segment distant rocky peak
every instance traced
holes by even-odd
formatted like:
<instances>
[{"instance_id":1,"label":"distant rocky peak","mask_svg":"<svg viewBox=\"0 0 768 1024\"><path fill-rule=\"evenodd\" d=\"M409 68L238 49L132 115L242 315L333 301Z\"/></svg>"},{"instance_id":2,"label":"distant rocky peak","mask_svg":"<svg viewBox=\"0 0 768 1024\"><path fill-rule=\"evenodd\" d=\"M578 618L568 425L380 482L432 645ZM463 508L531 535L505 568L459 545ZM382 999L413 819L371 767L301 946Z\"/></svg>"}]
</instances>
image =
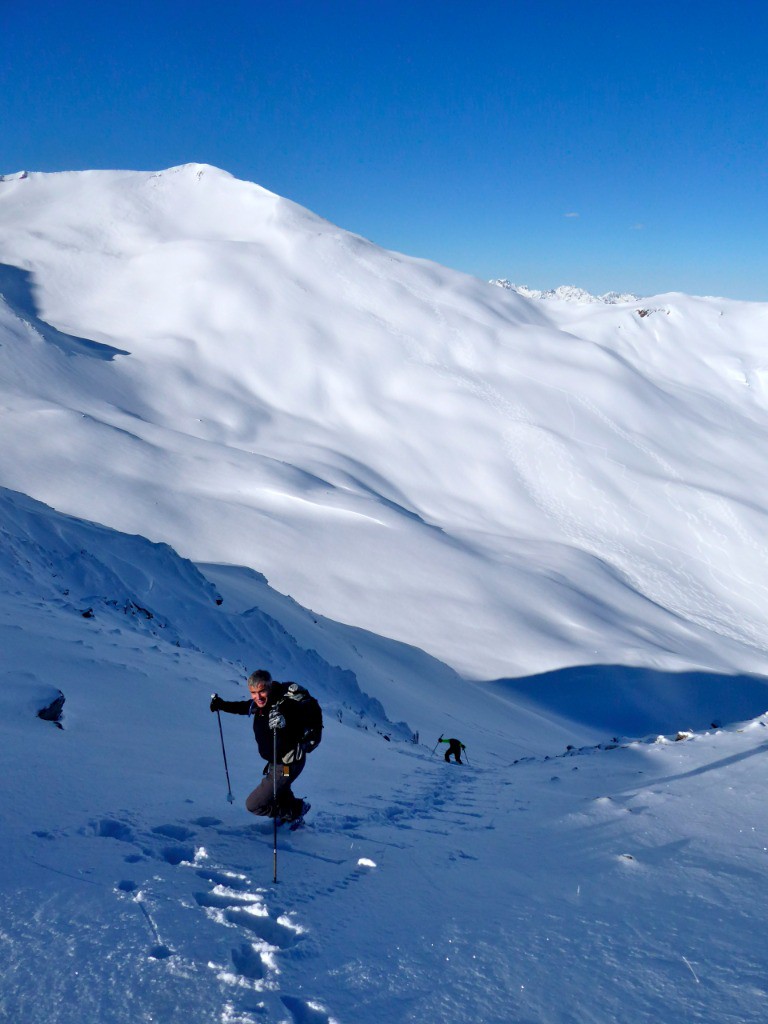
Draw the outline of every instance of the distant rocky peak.
<instances>
[{"instance_id":1,"label":"distant rocky peak","mask_svg":"<svg viewBox=\"0 0 768 1024\"><path fill-rule=\"evenodd\" d=\"M608 292L600 296L596 296L579 287L572 285L561 285L554 289L546 290L532 289L524 285L517 285L507 279L495 279L488 283L512 291L529 298L543 300L559 300L579 304L617 304L637 301L639 296L629 293Z\"/></svg>"}]
</instances>

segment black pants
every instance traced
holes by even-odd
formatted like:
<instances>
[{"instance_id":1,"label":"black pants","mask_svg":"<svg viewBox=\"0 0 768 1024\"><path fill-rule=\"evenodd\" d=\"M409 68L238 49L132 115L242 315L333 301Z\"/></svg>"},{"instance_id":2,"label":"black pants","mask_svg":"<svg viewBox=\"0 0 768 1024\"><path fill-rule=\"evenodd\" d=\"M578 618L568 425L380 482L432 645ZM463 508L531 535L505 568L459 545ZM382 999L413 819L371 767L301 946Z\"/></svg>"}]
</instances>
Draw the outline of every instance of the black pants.
<instances>
[{"instance_id":1,"label":"black pants","mask_svg":"<svg viewBox=\"0 0 768 1024\"><path fill-rule=\"evenodd\" d=\"M449 761L450 756L453 755L457 763L461 764L461 746L457 741L451 740L445 754L444 758L446 762Z\"/></svg>"},{"instance_id":2,"label":"black pants","mask_svg":"<svg viewBox=\"0 0 768 1024\"><path fill-rule=\"evenodd\" d=\"M298 815L302 807L302 800L295 797L291 789L291 784L299 775L304 767L305 762L303 758L299 762L284 766L280 763L276 766L269 764L261 782L248 796L245 803L247 810L254 814L263 816L292 818ZM273 789L275 788L275 766L277 770L276 779L276 793L277 801L275 806Z\"/></svg>"}]
</instances>

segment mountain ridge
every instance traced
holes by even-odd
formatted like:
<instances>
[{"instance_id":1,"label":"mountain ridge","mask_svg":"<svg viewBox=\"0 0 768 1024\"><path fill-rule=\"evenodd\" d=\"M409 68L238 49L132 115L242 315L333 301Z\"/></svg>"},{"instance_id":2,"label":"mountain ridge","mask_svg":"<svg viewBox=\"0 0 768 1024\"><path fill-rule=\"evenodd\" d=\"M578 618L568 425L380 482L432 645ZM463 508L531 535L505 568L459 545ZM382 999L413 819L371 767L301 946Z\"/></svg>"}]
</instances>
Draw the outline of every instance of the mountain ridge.
<instances>
[{"instance_id":1,"label":"mountain ridge","mask_svg":"<svg viewBox=\"0 0 768 1024\"><path fill-rule=\"evenodd\" d=\"M583 304L593 304L602 303L610 305L639 302L640 297L632 293L622 293L611 291L599 295L595 295L575 285L561 285L548 290L532 289L525 285L516 284L505 278L493 279L488 283L493 285L533 299L550 300L560 300L568 302Z\"/></svg>"},{"instance_id":2,"label":"mountain ridge","mask_svg":"<svg viewBox=\"0 0 768 1024\"><path fill-rule=\"evenodd\" d=\"M416 646L474 678L499 678L597 662L752 671L766 658L763 584L758 569L768 491L759 452L767 430L761 305L675 295L644 298L641 305L541 301L372 244L251 183L194 163L158 173L101 171L29 176L0 185L0 258L7 283L26 273L24 304L0 307L6 443L0 457L0 482L68 512L168 543L194 561L249 565L274 586L328 617Z\"/></svg>"}]
</instances>

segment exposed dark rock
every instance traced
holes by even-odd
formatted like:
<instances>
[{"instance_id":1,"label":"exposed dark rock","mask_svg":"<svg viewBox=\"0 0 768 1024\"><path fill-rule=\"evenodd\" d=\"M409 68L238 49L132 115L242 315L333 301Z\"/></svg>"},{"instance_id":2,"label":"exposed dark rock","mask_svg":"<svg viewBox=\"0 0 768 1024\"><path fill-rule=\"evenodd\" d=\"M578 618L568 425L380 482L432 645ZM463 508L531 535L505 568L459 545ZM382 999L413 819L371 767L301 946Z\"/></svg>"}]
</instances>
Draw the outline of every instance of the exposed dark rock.
<instances>
[{"instance_id":1,"label":"exposed dark rock","mask_svg":"<svg viewBox=\"0 0 768 1024\"><path fill-rule=\"evenodd\" d=\"M58 691L58 696L48 705L38 711L38 717L46 721L50 721L56 724L59 728L63 728L60 723L63 711L63 706L65 702L65 695L60 691Z\"/></svg>"}]
</instances>

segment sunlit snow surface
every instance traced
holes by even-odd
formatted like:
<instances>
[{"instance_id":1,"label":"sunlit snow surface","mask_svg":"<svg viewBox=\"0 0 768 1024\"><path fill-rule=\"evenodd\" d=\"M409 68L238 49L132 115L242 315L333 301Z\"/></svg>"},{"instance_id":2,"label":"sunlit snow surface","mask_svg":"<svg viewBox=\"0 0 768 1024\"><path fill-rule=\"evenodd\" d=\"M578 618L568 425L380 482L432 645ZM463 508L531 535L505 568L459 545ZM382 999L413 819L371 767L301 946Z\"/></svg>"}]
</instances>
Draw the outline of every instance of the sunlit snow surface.
<instances>
[{"instance_id":1,"label":"sunlit snow surface","mask_svg":"<svg viewBox=\"0 0 768 1024\"><path fill-rule=\"evenodd\" d=\"M673 295L611 305L522 296L370 245L261 189L199 164L156 174L100 172L0 180L0 529L0 764L4 775L0 877L0 1019L35 1024L159 1021L169 1024L362 1024L462 1020L494 1024L606 1024L618 1021L762 1022L765 1018L766 729L764 528L765 306ZM262 773L247 720L221 716L235 803L230 805L212 692L243 698L246 673L262 665L309 686L325 707L326 734L296 789L313 804L304 829L279 833L275 886L271 822L251 819L242 803ZM461 738L468 764L445 764L438 736ZM62 728L36 715L64 693Z\"/></svg>"},{"instance_id":2,"label":"sunlit snow surface","mask_svg":"<svg viewBox=\"0 0 768 1024\"><path fill-rule=\"evenodd\" d=\"M30 175L0 182L0 374L4 429L0 482L65 511L170 544L196 560L248 565L264 573L274 587L324 615L415 645L475 678L495 678L600 662L761 670L766 655L766 382L765 305L671 295L609 305L526 297L421 260L387 252L250 183L208 166L188 165L159 173L111 172Z\"/></svg>"}]
</instances>

